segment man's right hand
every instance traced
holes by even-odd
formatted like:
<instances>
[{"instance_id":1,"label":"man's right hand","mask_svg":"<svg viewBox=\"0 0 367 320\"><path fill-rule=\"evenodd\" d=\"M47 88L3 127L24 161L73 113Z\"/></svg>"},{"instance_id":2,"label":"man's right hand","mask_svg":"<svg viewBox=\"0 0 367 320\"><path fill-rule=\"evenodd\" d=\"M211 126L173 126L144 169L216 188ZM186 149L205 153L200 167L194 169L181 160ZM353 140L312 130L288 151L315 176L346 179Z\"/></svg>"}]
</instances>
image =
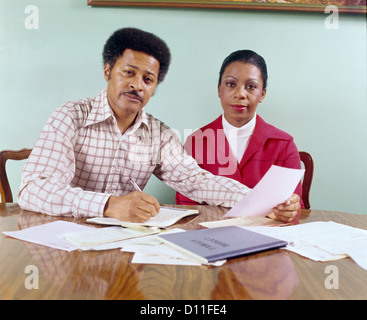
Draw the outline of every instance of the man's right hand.
<instances>
[{"instance_id":1,"label":"man's right hand","mask_svg":"<svg viewBox=\"0 0 367 320\"><path fill-rule=\"evenodd\" d=\"M106 204L104 211L104 217L112 217L123 221L134 222L139 223L144 222L155 216L160 210L160 206L158 200L154 197L146 193L139 191L135 191L123 196L110 196Z\"/></svg>"}]
</instances>

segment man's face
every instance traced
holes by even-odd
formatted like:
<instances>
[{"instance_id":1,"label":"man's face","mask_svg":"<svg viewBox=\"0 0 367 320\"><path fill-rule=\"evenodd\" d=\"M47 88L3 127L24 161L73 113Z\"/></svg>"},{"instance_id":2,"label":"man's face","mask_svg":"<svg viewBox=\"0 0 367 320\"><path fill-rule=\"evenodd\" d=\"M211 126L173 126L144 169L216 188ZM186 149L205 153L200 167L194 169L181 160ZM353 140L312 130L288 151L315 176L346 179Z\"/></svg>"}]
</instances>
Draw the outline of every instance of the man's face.
<instances>
[{"instance_id":1,"label":"man's face","mask_svg":"<svg viewBox=\"0 0 367 320\"><path fill-rule=\"evenodd\" d=\"M159 69L160 65L157 59L145 53L128 49L126 49L121 57L118 58L111 71L110 66L107 62L104 68L104 76L107 83L107 95L108 101L115 114L117 119L135 118L136 114L145 106L154 92L157 84Z\"/></svg>"}]
</instances>

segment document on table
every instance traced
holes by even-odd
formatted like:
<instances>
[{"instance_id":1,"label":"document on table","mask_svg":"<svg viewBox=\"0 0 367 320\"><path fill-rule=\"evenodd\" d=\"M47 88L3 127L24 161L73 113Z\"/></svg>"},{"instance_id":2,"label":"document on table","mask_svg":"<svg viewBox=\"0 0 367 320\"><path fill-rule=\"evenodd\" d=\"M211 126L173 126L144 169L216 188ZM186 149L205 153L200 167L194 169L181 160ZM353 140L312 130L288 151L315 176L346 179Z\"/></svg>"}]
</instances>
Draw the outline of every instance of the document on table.
<instances>
[{"instance_id":1,"label":"document on table","mask_svg":"<svg viewBox=\"0 0 367 320\"><path fill-rule=\"evenodd\" d=\"M79 249L88 250L100 250L99 246L103 246L104 249L121 248L119 241L138 237L142 237L153 234L158 233L156 229L135 230L118 227L114 227L100 228L90 227L70 222L60 220L17 231L3 232L6 235L17 239L42 245L66 251L71 251Z\"/></svg>"},{"instance_id":2,"label":"document on table","mask_svg":"<svg viewBox=\"0 0 367 320\"><path fill-rule=\"evenodd\" d=\"M148 237L126 240L121 251L134 253L131 263L151 264L178 265L182 265L199 266L203 264L200 261L185 253L172 247L165 243L157 236L153 235ZM177 228L159 233L161 234L165 234L181 232L185 232L185 230ZM222 260L211 263L209 265L219 266L225 263L227 260Z\"/></svg>"},{"instance_id":3,"label":"document on table","mask_svg":"<svg viewBox=\"0 0 367 320\"><path fill-rule=\"evenodd\" d=\"M135 253L132 262L133 263L180 265L201 265L201 263L163 243L155 234L159 232L159 229L152 229L146 228L142 231L117 227L96 228L65 221L60 220L16 231L2 232L8 236L17 239L69 252L76 250L106 250L118 248L122 251ZM181 229L174 229L166 232L185 232ZM226 261L220 261L212 265L221 265Z\"/></svg>"},{"instance_id":4,"label":"document on table","mask_svg":"<svg viewBox=\"0 0 367 320\"><path fill-rule=\"evenodd\" d=\"M86 221L92 223L110 225L115 225L124 226L128 228L137 228L138 226L149 227L154 227L165 228L170 226L186 216L195 215L199 213L198 210L187 209L179 208L165 207L161 207L159 213L154 217L143 223L135 223L122 221L114 218L101 217L91 218Z\"/></svg>"},{"instance_id":5,"label":"document on table","mask_svg":"<svg viewBox=\"0 0 367 320\"><path fill-rule=\"evenodd\" d=\"M286 249L293 252L316 261L330 261L344 258L348 256L352 258L360 267L367 270L367 230L356 228L330 221L324 222L319 221L301 224L293 226L279 227L257 227L253 226L247 227L241 227L263 234L287 241L289 244Z\"/></svg>"},{"instance_id":6,"label":"document on table","mask_svg":"<svg viewBox=\"0 0 367 320\"><path fill-rule=\"evenodd\" d=\"M279 204L283 203L292 195L303 176L305 169L293 169L272 165L264 176L255 187L246 194L243 199L239 201L236 205L225 214L224 217L255 216L265 216L271 213L272 208L273 208Z\"/></svg>"},{"instance_id":7,"label":"document on table","mask_svg":"<svg viewBox=\"0 0 367 320\"><path fill-rule=\"evenodd\" d=\"M18 231L2 232L6 235L17 239L42 245L66 251L72 251L78 249L78 247L61 238L59 235L72 232L82 232L90 229L90 227L78 224L60 220L24 229Z\"/></svg>"},{"instance_id":8,"label":"document on table","mask_svg":"<svg viewBox=\"0 0 367 320\"><path fill-rule=\"evenodd\" d=\"M110 243L123 240L155 234L159 232L158 230L145 228L140 230L118 227L108 227L104 228L90 228L87 230L63 234L60 236L75 245L79 247L88 247Z\"/></svg>"},{"instance_id":9,"label":"document on table","mask_svg":"<svg viewBox=\"0 0 367 320\"><path fill-rule=\"evenodd\" d=\"M228 226L284 226L288 225L288 224L265 217L257 216L251 216L249 217L239 217L227 219L208 221L199 223L200 225L205 227L208 228L212 228Z\"/></svg>"}]
</instances>

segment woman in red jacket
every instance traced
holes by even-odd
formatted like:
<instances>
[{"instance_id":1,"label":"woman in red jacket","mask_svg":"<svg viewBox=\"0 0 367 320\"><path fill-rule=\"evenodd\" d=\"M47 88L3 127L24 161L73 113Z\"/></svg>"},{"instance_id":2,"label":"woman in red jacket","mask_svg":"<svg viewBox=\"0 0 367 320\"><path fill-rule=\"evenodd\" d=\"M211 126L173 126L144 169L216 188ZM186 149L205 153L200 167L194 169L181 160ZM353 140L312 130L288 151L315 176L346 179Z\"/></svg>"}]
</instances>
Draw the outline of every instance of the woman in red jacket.
<instances>
[{"instance_id":1,"label":"woman in red jacket","mask_svg":"<svg viewBox=\"0 0 367 320\"><path fill-rule=\"evenodd\" d=\"M257 184L272 165L276 165L291 168L301 168L301 164L298 151L292 137L286 133L265 122L256 112L258 104L262 102L266 95L267 73L266 63L261 56L250 50L239 50L229 55L224 61L220 70L218 89L218 93L224 113L212 122L198 130L188 137L185 144L185 148L196 160L201 167L215 174L232 178L252 188ZM176 204L198 204L178 193L176 193ZM301 199L301 182L295 190L295 194ZM289 211L290 220L299 215L296 211ZM300 200L299 206L303 207L302 199ZM275 208L274 213L278 212Z\"/></svg>"}]
</instances>

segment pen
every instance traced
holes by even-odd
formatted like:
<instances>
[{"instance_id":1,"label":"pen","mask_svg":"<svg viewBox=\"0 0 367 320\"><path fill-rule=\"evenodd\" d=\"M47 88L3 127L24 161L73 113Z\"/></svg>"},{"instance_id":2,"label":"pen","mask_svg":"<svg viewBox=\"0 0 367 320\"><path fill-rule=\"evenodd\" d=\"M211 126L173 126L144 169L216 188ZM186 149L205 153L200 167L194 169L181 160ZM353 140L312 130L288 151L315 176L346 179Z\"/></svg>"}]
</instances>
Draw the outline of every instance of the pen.
<instances>
[{"instance_id":1,"label":"pen","mask_svg":"<svg viewBox=\"0 0 367 320\"><path fill-rule=\"evenodd\" d=\"M129 181L132 183L133 187L134 185L135 190L140 191L142 191L140 188L132 178L131 177Z\"/></svg>"}]
</instances>

